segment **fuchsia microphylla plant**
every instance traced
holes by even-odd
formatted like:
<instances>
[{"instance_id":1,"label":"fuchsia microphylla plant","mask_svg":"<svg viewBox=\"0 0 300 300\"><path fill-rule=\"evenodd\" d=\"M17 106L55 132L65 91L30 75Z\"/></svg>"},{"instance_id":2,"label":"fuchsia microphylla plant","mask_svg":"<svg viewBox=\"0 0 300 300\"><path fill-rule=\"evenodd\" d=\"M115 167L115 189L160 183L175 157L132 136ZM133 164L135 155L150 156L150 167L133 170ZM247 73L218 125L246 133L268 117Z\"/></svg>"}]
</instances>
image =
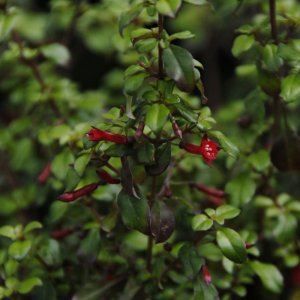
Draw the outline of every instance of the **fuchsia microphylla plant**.
<instances>
[{"instance_id":1,"label":"fuchsia microphylla plant","mask_svg":"<svg viewBox=\"0 0 300 300\"><path fill-rule=\"evenodd\" d=\"M120 17L120 35L129 37L138 56L138 62L126 68L124 93L127 99L126 107L112 109L116 115L113 120L103 125L104 130L94 127L85 135L89 143L85 149L90 152L99 180L74 191L66 192L58 198L63 201L71 202L82 197L93 196L93 191L99 186L120 184L121 190L117 196L118 213L113 216L120 216L127 229L138 231L146 235L148 240L145 261L147 271L154 276L153 269L156 259L153 250L155 243L164 243L172 237L176 239L177 200L181 197L175 182L179 177L182 160L190 154L201 155L205 163L209 166L217 159L219 151L223 149L226 153L236 158L239 150L220 132L211 130L214 121L208 108L205 104L207 101L199 71L202 66L186 49L173 44L173 39L190 37L191 33L170 35L164 27L165 17L174 17L180 9L182 1L178 1L177 5L166 6L160 1L145 1L132 6L130 11ZM196 247L183 239L183 245L177 255L186 276L193 278L207 295L216 296L217 292L213 285L205 258L198 254ZM191 231L205 231L210 229L215 221L223 223L225 218L232 218L238 214L238 210L225 205L225 192L193 182L183 180L182 186L204 192L207 196L207 201L216 205L219 209L230 208L231 213L214 218L214 213L204 215L192 212L193 217L189 224ZM217 228L209 234L213 236L224 255L241 264L247 258L245 246L238 233L233 230L235 239L234 244L239 253L227 253L227 244L222 241L229 231L222 231ZM193 106L190 102L189 95L196 87L199 91L198 104ZM190 136L200 137L201 141L199 146L186 142ZM148 21L152 28L146 28ZM108 169L116 175L109 175ZM161 283L166 279L160 278ZM199 168L206 168L202 164ZM196 286L195 293L199 293ZM98 215L97 220L102 220Z\"/></svg>"}]
</instances>

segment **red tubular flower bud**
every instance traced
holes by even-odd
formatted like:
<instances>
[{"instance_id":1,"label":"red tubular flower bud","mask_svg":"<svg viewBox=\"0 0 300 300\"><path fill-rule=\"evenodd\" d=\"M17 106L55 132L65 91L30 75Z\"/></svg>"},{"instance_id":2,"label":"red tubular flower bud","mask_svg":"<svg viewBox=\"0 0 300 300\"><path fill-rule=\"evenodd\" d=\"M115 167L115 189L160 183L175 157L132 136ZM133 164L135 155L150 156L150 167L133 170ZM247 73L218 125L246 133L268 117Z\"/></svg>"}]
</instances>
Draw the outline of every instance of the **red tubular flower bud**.
<instances>
[{"instance_id":1,"label":"red tubular flower bud","mask_svg":"<svg viewBox=\"0 0 300 300\"><path fill-rule=\"evenodd\" d=\"M144 129L145 125L144 121L140 121L137 129L135 133L135 136L136 140L140 139L140 138L143 134Z\"/></svg>"},{"instance_id":2,"label":"red tubular flower bud","mask_svg":"<svg viewBox=\"0 0 300 300\"><path fill-rule=\"evenodd\" d=\"M224 197L226 195L224 191L222 190L217 189L205 186L206 185L201 184L197 184L194 186L196 186L198 190L207 194L217 197Z\"/></svg>"},{"instance_id":3,"label":"red tubular flower bud","mask_svg":"<svg viewBox=\"0 0 300 300\"><path fill-rule=\"evenodd\" d=\"M95 141L108 141L113 142L119 144L126 144L128 143L128 139L126 136L118 134L107 132L96 128L92 128L87 134L87 136L90 140Z\"/></svg>"},{"instance_id":4,"label":"red tubular flower bud","mask_svg":"<svg viewBox=\"0 0 300 300\"><path fill-rule=\"evenodd\" d=\"M245 248L248 249L252 248L254 245L254 244L246 242L245 244Z\"/></svg>"},{"instance_id":5,"label":"red tubular flower bud","mask_svg":"<svg viewBox=\"0 0 300 300\"><path fill-rule=\"evenodd\" d=\"M59 230L56 230L52 232L50 233L52 234L50 234L53 239L61 239L68 236L74 232L74 230L72 229L63 229Z\"/></svg>"},{"instance_id":6,"label":"red tubular flower bud","mask_svg":"<svg viewBox=\"0 0 300 300\"><path fill-rule=\"evenodd\" d=\"M58 199L65 202L70 202L74 201L79 198L90 194L91 193L98 187L98 184L96 183L92 183L90 184L85 186L77 190L70 192L66 192L59 196Z\"/></svg>"},{"instance_id":7,"label":"red tubular flower bud","mask_svg":"<svg viewBox=\"0 0 300 300\"><path fill-rule=\"evenodd\" d=\"M110 174L103 170L97 170L96 172L101 179L106 183L111 184L119 184L120 182L120 180L116 178L113 178Z\"/></svg>"},{"instance_id":8,"label":"red tubular flower bud","mask_svg":"<svg viewBox=\"0 0 300 300\"><path fill-rule=\"evenodd\" d=\"M48 162L42 171L39 175L37 179L40 184L45 184L47 182L49 175L50 177L51 171L51 162Z\"/></svg>"},{"instance_id":9,"label":"red tubular flower bud","mask_svg":"<svg viewBox=\"0 0 300 300\"><path fill-rule=\"evenodd\" d=\"M175 134L175 135L181 139L182 139L182 132L179 126L178 125L175 120L172 120L172 127Z\"/></svg>"},{"instance_id":10,"label":"red tubular flower bud","mask_svg":"<svg viewBox=\"0 0 300 300\"><path fill-rule=\"evenodd\" d=\"M210 284L212 280L211 275L209 271L207 266L205 264L201 269L205 283L208 285Z\"/></svg>"},{"instance_id":11,"label":"red tubular flower bud","mask_svg":"<svg viewBox=\"0 0 300 300\"><path fill-rule=\"evenodd\" d=\"M218 197L211 195L207 195L208 200L217 206L221 206L221 205L225 204L225 202L223 198Z\"/></svg>"}]
</instances>

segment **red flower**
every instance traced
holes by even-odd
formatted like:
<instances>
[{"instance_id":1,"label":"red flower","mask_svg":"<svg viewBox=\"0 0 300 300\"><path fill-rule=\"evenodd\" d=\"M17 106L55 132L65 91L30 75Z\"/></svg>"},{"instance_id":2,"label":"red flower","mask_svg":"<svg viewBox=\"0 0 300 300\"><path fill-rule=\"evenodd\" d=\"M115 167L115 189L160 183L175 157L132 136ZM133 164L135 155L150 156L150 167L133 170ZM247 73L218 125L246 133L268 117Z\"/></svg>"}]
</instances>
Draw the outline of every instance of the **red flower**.
<instances>
[{"instance_id":1,"label":"red flower","mask_svg":"<svg viewBox=\"0 0 300 300\"><path fill-rule=\"evenodd\" d=\"M51 171L51 162L48 162L42 171L39 175L37 179L40 184L45 184L47 182L49 175L50 177Z\"/></svg>"},{"instance_id":2,"label":"red flower","mask_svg":"<svg viewBox=\"0 0 300 300\"><path fill-rule=\"evenodd\" d=\"M140 138L143 134L144 129L145 125L144 121L140 121L140 122L137 129L135 133L135 139L137 140L141 139Z\"/></svg>"},{"instance_id":3,"label":"red flower","mask_svg":"<svg viewBox=\"0 0 300 300\"><path fill-rule=\"evenodd\" d=\"M98 186L98 184L96 183L92 183L90 184L85 186L77 190L70 192L66 192L59 196L58 198L62 201L67 202L71 202L79 198L87 195L94 191Z\"/></svg>"},{"instance_id":4,"label":"red flower","mask_svg":"<svg viewBox=\"0 0 300 300\"><path fill-rule=\"evenodd\" d=\"M213 141L209 139L205 136L202 140L200 146L195 145L191 144L185 144L187 143L182 144L183 148L187 151L194 154L201 154L206 164L211 165L211 162L217 158L217 156L219 149L218 145Z\"/></svg>"},{"instance_id":5,"label":"red flower","mask_svg":"<svg viewBox=\"0 0 300 300\"><path fill-rule=\"evenodd\" d=\"M221 197L220 198L225 196L226 195L224 191L222 190L217 189L210 187L207 186L199 183L200 184L196 184L195 186L198 190L207 194L210 195L217 197Z\"/></svg>"},{"instance_id":6,"label":"red flower","mask_svg":"<svg viewBox=\"0 0 300 300\"><path fill-rule=\"evenodd\" d=\"M126 144L128 143L128 139L126 136L118 134L107 132L96 128L92 128L87 134L87 136L90 140L95 141L100 141L105 140L103 141L108 141L120 144Z\"/></svg>"},{"instance_id":7,"label":"red flower","mask_svg":"<svg viewBox=\"0 0 300 300\"><path fill-rule=\"evenodd\" d=\"M205 264L201 269L204 279L205 283L208 285L210 284L212 280L211 275L209 271L207 266Z\"/></svg>"},{"instance_id":8,"label":"red flower","mask_svg":"<svg viewBox=\"0 0 300 300\"><path fill-rule=\"evenodd\" d=\"M103 170L97 170L96 172L101 179L106 183L113 184L119 184L120 182L120 180L116 178L113 178L110 174Z\"/></svg>"}]
</instances>

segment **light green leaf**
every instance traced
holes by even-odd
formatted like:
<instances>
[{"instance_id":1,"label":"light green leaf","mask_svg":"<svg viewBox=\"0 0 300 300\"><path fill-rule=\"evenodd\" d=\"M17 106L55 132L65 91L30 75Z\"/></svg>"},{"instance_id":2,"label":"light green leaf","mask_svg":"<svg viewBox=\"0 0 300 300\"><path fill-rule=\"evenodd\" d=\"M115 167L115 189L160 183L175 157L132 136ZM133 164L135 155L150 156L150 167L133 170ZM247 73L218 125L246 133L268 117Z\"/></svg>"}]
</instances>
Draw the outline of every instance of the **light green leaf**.
<instances>
[{"instance_id":1,"label":"light green leaf","mask_svg":"<svg viewBox=\"0 0 300 300\"><path fill-rule=\"evenodd\" d=\"M21 260L27 255L31 248L31 242L28 240L24 240L26 241L16 241L12 243L9 247L8 252L10 256L17 260Z\"/></svg>"},{"instance_id":2,"label":"light green leaf","mask_svg":"<svg viewBox=\"0 0 300 300\"><path fill-rule=\"evenodd\" d=\"M33 221L31 222L25 226L24 231L23 230L24 234L25 234L30 232L36 229L39 229L43 227L41 223L37 221Z\"/></svg>"},{"instance_id":3,"label":"light green leaf","mask_svg":"<svg viewBox=\"0 0 300 300\"><path fill-rule=\"evenodd\" d=\"M60 154L56 155L56 156L52 162L51 166L51 170L54 175L59 179L62 180L65 178L71 163L73 163L74 159L74 157L72 153L69 149L64 149Z\"/></svg>"},{"instance_id":4,"label":"light green leaf","mask_svg":"<svg viewBox=\"0 0 300 300\"><path fill-rule=\"evenodd\" d=\"M216 221L221 224L223 224L225 219L230 219L234 218L240 214L240 209L237 208L230 205L222 205L216 209Z\"/></svg>"},{"instance_id":5,"label":"light green leaf","mask_svg":"<svg viewBox=\"0 0 300 300\"><path fill-rule=\"evenodd\" d=\"M205 231L211 228L213 224L213 220L212 220L205 215L204 214L201 214L194 216L192 220L192 227L194 231Z\"/></svg>"},{"instance_id":6,"label":"light green leaf","mask_svg":"<svg viewBox=\"0 0 300 300\"><path fill-rule=\"evenodd\" d=\"M175 16L181 5L182 1L183 0L158 0L156 4L156 7L159 13L170 17L175 17Z\"/></svg>"},{"instance_id":7,"label":"light green leaf","mask_svg":"<svg viewBox=\"0 0 300 300\"><path fill-rule=\"evenodd\" d=\"M250 265L253 270L260 278L264 286L269 290L275 293L280 293L283 287L283 283L284 283L283 277L277 267L271 264L268 264L257 261L253 261L249 263L251 264Z\"/></svg>"},{"instance_id":8,"label":"light green leaf","mask_svg":"<svg viewBox=\"0 0 300 300\"><path fill-rule=\"evenodd\" d=\"M200 5L211 4L206 0L184 0L184 2L196 5Z\"/></svg>"},{"instance_id":9,"label":"light green leaf","mask_svg":"<svg viewBox=\"0 0 300 300\"><path fill-rule=\"evenodd\" d=\"M294 73L296 74L291 74L284 78L281 83L281 94L280 94L284 101L290 102L299 100L300 98L300 73Z\"/></svg>"},{"instance_id":10,"label":"light green leaf","mask_svg":"<svg viewBox=\"0 0 300 300\"><path fill-rule=\"evenodd\" d=\"M145 124L152 130L156 133L159 133L162 129L167 120L169 114L169 110L165 105L161 104L154 104L149 107L148 108L145 120Z\"/></svg>"},{"instance_id":11,"label":"light green leaf","mask_svg":"<svg viewBox=\"0 0 300 300\"><path fill-rule=\"evenodd\" d=\"M221 250L224 256L236 263L241 263L245 262L247 258L247 254L244 243L239 234L235 231L229 228L222 228L217 231L217 243Z\"/></svg>"},{"instance_id":12,"label":"light green leaf","mask_svg":"<svg viewBox=\"0 0 300 300\"><path fill-rule=\"evenodd\" d=\"M139 3L131 8L130 10L125 12L120 16L119 25L119 32L123 37L123 31L135 18L139 16L143 9L143 3Z\"/></svg>"},{"instance_id":13,"label":"light green leaf","mask_svg":"<svg viewBox=\"0 0 300 300\"><path fill-rule=\"evenodd\" d=\"M125 78L124 89L124 90L127 94L131 95L135 92L141 87L143 83L145 78L149 75L144 72L141 72L127 77Z\"/></svg>"},{"instance_id":14,"label":"light green leaf","mask_svg":"<svg viewBox=\"0 0 300 300\"><path fill-rule=\"evenodd\" d=\"M30 292L33 288L37 286L41 286L42 285L42 281L39 278L35 277L31 277L33 278L29 278L23 281L18 283L16 287L17 292L19 292L21 294L26 294Z\"/></svg>"},{"instance_id":15,"label":"light green leaf","mask_svg":"<svg viewBox=\"0 0 300 300\"><path fill-rule=\"evenodd\" d=\"M163 56L163 60L165 69L168 76L174 80L179 88L184 91L189 92L193 90L195 84L194 65L194 61L192 55L185 49L171 44L169 48L164 49Z\"/></svg>"},{"instance_id":16,"label":"light green leaf","mask_svg":"<svg viewBox=\"0 0 300 300\"><path fill-rule=\"evenodd\" d=\"M239 156L239 149L225 136L222 132L218 131L210 131L209 134L217 139L219 143L222 148L227 154L235 159L237 159Z\"/></svg>"},{"instance_id":17,"label":"light green leaf","mask_svg":"<svg viewBox=\"0 0 300 300\"><path fill-rule=\"evenodd\" d=\"M255 41L254 37L251 35L239 35L235 40L232 49L232 53L235 57L239 57L242 53L247 52L253 45Z\"/></svg>"},{"instance_id":18,"label":"light green leaf","mask_svg":"<svg viewBox=\"0 0 300 300\"><path fill-rule=\"evenodd\" d=\"M195 36L194 34L189 31L184 31L176 33L172 34L169 38L169 42L170 41L177 39L187 39L194 38Z\"/></svg>"},{"instance_id":19,"label":"light green leaf","mask_svg":"<svg viewBox=\"0 0 300 300\"><path fill-rule=\"evenodd\" d=\"M74 164L74 168L78 175L79 176L81 177L83 174L91 158L91 153L84 153L84 154L80 156L76 159Z\"/></svg>"},{"instance_id":20,"label":"light green leaf","mask_svg":"<svg viewBox=\"0 0 300 300\"><path fill-rule=\"evenodd\" d=\"M69 50L63 45L58 43L55 43L47 45L41 47L40 49L44 56L55 62L56 64L64 66L68 64L70 60L70 55Z\"/></svg>"},{"instance_id":21,"label":"light green leaf","mask_svg":"<svg viewBox=\"0 0 300 300\"><path fill-rule=\"evenodd\" d=\"M278 70L283 64L283 60L278 54L278 48L276 45L272 44L267 44L262 50L262 57L263 63L265 66L267 70L274 72Z\"/></svg>"},{"instance_id":22,"label":"light green leaf","mask_svg":"<svg viewBox=\"0 0 300 300\"><path fill-rule=\"evenodd\" d=\"M16 234L13 227L9 225L5 225L0 228L0 236L3 236L11 239L15 239L16 235Z\"/></svg>"}]
</instances>

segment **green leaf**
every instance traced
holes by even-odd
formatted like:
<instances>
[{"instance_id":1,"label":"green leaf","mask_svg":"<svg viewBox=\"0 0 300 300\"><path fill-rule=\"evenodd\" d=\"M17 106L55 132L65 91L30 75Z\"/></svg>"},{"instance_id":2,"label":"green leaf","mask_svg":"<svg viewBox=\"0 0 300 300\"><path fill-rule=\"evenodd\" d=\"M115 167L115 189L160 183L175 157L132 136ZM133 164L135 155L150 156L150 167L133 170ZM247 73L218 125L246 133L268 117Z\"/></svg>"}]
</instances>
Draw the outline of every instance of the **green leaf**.
<instances>
[{"instance_id":1,"label":"green leaf","mask_svg":"<svg viewBox=\"0 0 300 300\"><path fill-rule=\"evenodd\" d=\"M137 29L132 31L130 34L131 39L141 38L150 37L148 36L153 36L153 33L151 29L143 28L139 28ZM131 67L135 66L136 65L132 65Z\"/></svg>"},{"instance_id":2,"label":"green leaf","mask_svg":"<svg viewBox=\"0 0 300 300\"><path fill-rule=\"evenodd\" d=\"M160 201L156 201L156 202L151 209L150 216L150 227L151 233L153 236L157 244L158 243L165 242L171 235L173 233L175 226L175 217L173 212L172 211L164 202Z\"/></svg>"},{"instance_id":3,"label":"green leaf","mask_svg":"<svg viewBox=\"0 0 300 300\"><path fill-rule=\"evenodd\" d=\"M189 31L184 31L176 33L175 33L171 35L170 34L169 41L172 41L176 39L187 39L194 38L195 36L194 34Z\"/></svg>"},{"instance_id":4,"label":"green leaf","mask_svg":"<svg viewBox=\"0 0 300 300\"><path fill-rule=\"evenodd\" d=\"M154 145L148 142L144 142L140 144L139 143L136 149L137 157L138 162L142 164L150 164L154 163L154 158L155 150Z\"/></svg>"},{"instance_id":5,"label":"green leaf","mask_svg":"<svg viewBox=\"0 0 300 300\"><path fill-rule=\"evenodd\" d=\"M297 74L291 74L284 78L281 83L281 94L280 94L284 101L290 102L299 100L300 96L300 73L295 73Z\"/></svg>"},{"instance_id":6,"label":"green leaf","mask_svg":"<svg viewBox=\"0 0 300 300\"><path fill-rule=\"evenodd\" d=\"M59 179L61 180L65 179L67 173L71 163L73 163L74 159L74 157L72 153L69 149L64 149L62 152L55 157L51 164L51 170L54 175Z\"/></svg>"},{"instance_id":7,"label":"green leaf","mask_svg":"<svg viewBox=\"0 0 300 300\"><path fill-rule=\"evenodd\" d=\"M14 230L14 227L13 227L9 225L5 225L0 228L0 236L2 236L12 239L12 240L16 238L16 234Z\"/></svg>"},{"instance_id":8,"label":"green leaf","mask_svg":"<svg viewBox=\"0 0 300 300\"><path fill-rule=\"evenodd\" d=\"M198 275L196 283L194 285L194 295L193 300L219 300L218 292L214 285L212 284L207 285L204 281L202 277L199 275Z\"/></svg>"},{"instance_id":9,"label":"green leaf","mask_svg":"<svg viewBox=\"0 0 300 300\"><path fill-rule=\"evenodd\" d=\"M194 231L205 231L211 228L213 224L213 220L212 220L205 215L203 214L198 214L192 218L192 227Z\"/></svg>"},{"instance_id":10,"label":"green leaf","mask_svg":"<svg viewBox=\"0 0 300 300\"><path fill-rule=\"evenodd\" d=\"M204 259L198 254L197 249L193 246L188 244L184 244L179 251L179 257L182 262L184 271L187 276L192 279L196 277L201 267L204 263Z\"/></svg>"},{"instance_id":11,"label":"green leaf","mask_svg":"<svg viewBox=\"0 0 300 300\"><path fill-rule=\"evenodd\" d=\"M267 44L262 50L262 57L263 63L266 69L272 72L274 72L278 70L283 64L283 60L278 54L278 48L276 45L272 44Z\"/></svg>"},{"instance_id":12,"label":"green leaf","mask_svg":"<svg viewBox=\"0 0 300 300\"><path fill-rule=\"evenodd\" d=\"M21 294L26 294L30 292L33 288L37 286L41 286L42 285L42 281L38 278L36 277L32 277L18 283L16 287L17 292Z\"/></svg>"},{"instance_id":13,"label":"green leaf","mask_svg":"<svg viewBox=\"0 0 300 300\"><path fill-rule=\"evenodd\" d=\"M75 170L80 177L83 175L86 168L91 158L91 153L86 153L80 156L75 160L74 167Z\"/></svg>"},{"instance_id":14,"label":"green leaf","mask_svg":"<svg viewBox=\"0 0 300 300\"><path fill-rule=\"evenodd\" d=\"M144 72L142 73L143 72L126 77L125 79L124 86L124 90L127 94L131 95L139 89L142 85L144 81L144 79L149 75Z\"/></svg>"},{"instance_id":15,"label":"green leaf","mask_svg":"<svg viewBox=\"0 0 300 300\"><path fill-rule=\"evenodd\" d=\"M232 49L232 54L236 57L238 57L243 53L249 50L253 45L255 41L254 37L251 35L239 35L234 41L234 43Z\"/></svg>"},{"instance_id":16,"label":"green leaf","mask_svg":"<svg viewBox=\"0 0 300 300\"><path fill-rule=\"evenodd\" d=\"M159 13L170 17L175 17L175 16L181 5L182 1L183 0L158 0L156 4L156 7Z\"/></svg>"},{"instance_id":17,"label":"green leaf","mask_svg":"<svg viewBox=\"0 0 300 300\"><path fill-rule=\"evenodd\" d=\"M184 91L189 92L193 90L195 84L194 69L194 61L192 55L185 49L174 45L170 45L170 47L165 49L163 53L163 60L165 69L168 76L174 80L179 88Z\"/></svg>"},{"instance_id":18,"label":"green leaf","mask_svg":"<svg viewBox=\"0 0 300 300\"><path fill-rule=\"evenodd\" d=\"M6 261L4 266L5 270L5 275L9 277L16 273L17 270L19 265L19 261L18 263L17 261L13 259L8 259L10 260Z\"/></svg>"},{"instance_id":19,"label":"green leaf","mask_svg":"<svg viewBox=\"0 0 300 300\"><path fill-rule=\"evenodd\" d=\"M32 246L30 241L26 240L24 241L17 241L12 243L9 247L8 252L10 256L17 260L22 260L29 252Z\"/></svg>"},{"instance_id":20,"label":"green leaf","mask_svg":"<svg viewBox=\"0 0 300 300\"><path fill-rule=\"evenodd\" d=\"M196 113L190 108L184 104L182 103L178 103L173 106L176 108L176 109L180 114L183 118L192 123L197 123L198 117L197 113Z\"/></svg>"},{"instance_id":21,"label":"green leaf","mask_svg":"<svg viewBox=\"0 0 300 300\"><path fill-rule=\"evenodd\" d=\"M254 194L256 189L256 185L254 180L250 177L248 173L241 173L241 174L237 176L231 180L226 184L225 191L230 195L229 200L232 205L238 207L242 206L249 202L252 198Z\"/></svg>"},{"instance_id":22,"label":"green leaf","mask_svg":"<svg viewBox=\"0 0 300 300\"><path fill-rule=\"evenodd\" d=\"M160 133L167 120L169 114L169 110L165 105L161 104L154 104L150 106L149 106L147 110L145 121L145 123L150 129L156 133Z\"/></svg>"},{"instance_id":23,"label":"green leaf","mask_svg":"<svg viewBox=\"0 0 300 300\"><path fill-rule=\"evenodd\" d=\"M239 234L235 231L231 229L227 228L222 228L217 231L217 243L221 250L224 256L225 256L230 260L236 263L241 263L245 262L247 258L247 254L244 243L241 238Z\"/></svg>"},{"instance_id":24,"label":"green leaf","mask_svg":"<svg viewBox=\"0 0 300 300\"><path fill-rule=\"evenodd\" d=\"M266 150L262 149L257 152L250 155L248 158L249 161L254 168L259 171L263 171L269 167L271 162L270 159L269 152Z\"/></svg>"},{"instance_id":25,"label":"green leaf","mask_svg":"<svg viewBox=\"0 0 300 300\"><path fill-rule=\"evenodd\" d=\"M154 49L157 45L158 42L157 39L153 38L147 38L149 39L145 39L137 41L134 45L135 49L140 53L145 53L149 52Z\"/></svg>"},{"instance_id":26,"label":"green leaf","mask_svg":"<svg viewBox=\"0 0 300 300\"><path fill-rule=\"evenodd\" d=\"M121 157L126 156L132 154L132 150L130 146L121 144L114 144L105 150L105 154L112 157Z\"/></svg>"},{"instance_id":27,"label":"green leaf","mask_svg":"<svg viewBox=\"0 0 300 300\"><path fill-rule=\"evenodd\" d=\"M171 145L168 143L166 143L156 148L155 153L155 162L153 165L145 166L146 172L151 176L156 176L161 174L166 170L170 163L171 159Z\"/></svg>"},{"instance_id":28,"label":"green leaf","mask_svg":"<svg viewBox=\"0 0 300 300\"><path fill-rule=\"evenodd\" d=\"M143 9L143 3L139 3L131 8L130 10L125 12L120 16L119 25L119 32L122 37L123 35L123 31L135 18L139 16Z\"/></svg>"},{"instance_id":29,"label":"green leaf","mask_svg":"<svg viewBox=\"0 0 300 300\"><path fill-rule=\"evenodd\" d=\"M230 205L222 205L216 209L216 221L221 224L224 224L224 220L229 219L230 219L234 218L240 214L240 209L237 208Z\"/></svg>"},{"instance_id":30,"label":"green leaf","mask_svg":"<svg viewBox=\"0 0 300 300\"><path fill-rule=\"evenodd\" d=\"M202 5L211 4L206 0L184 0L184 2L196 5Z\"/></svg>"},{"instance_id":31,"label":"green leaf","mask_svg":"<svg viewBox=\"0 0 300 300\"><path fill-rule=\"evenodd\" d=\"M24 234L28 233L36 229L41 229L43 227L41 223L37 221L33 221L31 222L25 226L24 231L23 229Z\"/></svg>"},{"instance_id":32,"label":"green leaf","mask_svg":"<svg viewBox=\"0 0 300 300\"><path fill-rule=\"evenodd\" d=\"M64 66L68 64L70 60L70 53L69 51L64 45L56 43L51 44L47 45L41 47L40 49L42 53L45 57L50 59L56 63L56 64Z\"/></svg>"},{"instance_id":33,"label":"green leaf","mask_svg":"<svg viewBox=\"0 0 300 300\"><path fill-rule=\"evenodd\" d=\"M129 195L122 189L117 198L117 202L119 207L123 222L126 226L132 229L135 229L144 233L148 232L149 230L148 222L150 210L146 199L142 195L139 199L135 197Z\"/></svg>"},{"instance_id":34,"label":"green leaf","mask_svg":"<svg viewBox=\"0 0 300 300\"><path fill-rule=\"evenodd\" d=\"M227 154L235 159L237 159L239 156L239 149L225 136L222 132L218 131L210 131L209 134L217 139L219 143L222 148Z\"/></svg>"},{"instance_id":35,"label":"green leaf","mask_svg":"<svg viewBox=\"0 0 300 300\"><path fill-rule=\"evenodd\" d=\"M269 290L275 293L280 293L283 287L284 280L283 277L277 267L271 264L268 264L257 261L254 261L250 262L250 265L253 270L260 278L264 286Z\"/></svg>"}]
</instances>

